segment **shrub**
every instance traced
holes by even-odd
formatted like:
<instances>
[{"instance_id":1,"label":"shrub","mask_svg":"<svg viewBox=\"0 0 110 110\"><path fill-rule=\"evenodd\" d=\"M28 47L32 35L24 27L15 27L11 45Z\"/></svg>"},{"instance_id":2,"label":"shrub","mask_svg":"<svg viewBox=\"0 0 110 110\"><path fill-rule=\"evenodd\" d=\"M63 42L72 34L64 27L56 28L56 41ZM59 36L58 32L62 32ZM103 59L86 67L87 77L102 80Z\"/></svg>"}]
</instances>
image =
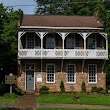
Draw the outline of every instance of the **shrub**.
<instances>
[{"instance_id":1,"label":"shrub","mask_svg":"<svg viewBox=\"0 0 110 110\"><path fill-rule=\"evenodd\" d=\"M49 94L49 90L48 92L49 88L47 86L43 86L39 89L39 93L42 94Z\"/></svg>"},{"instance_id":2,"label":"shrub","mask_svg":"<svg viewBox=\"0 0 110 110\"><path fill-rule=\"evenodd\" d=\"M0 84L0 95L3 95L4 94L6 89L5 84Z\"/></svg>"},{"instance_id":3,"label":"shrub","mask_svg":"<svg viewBox=\"0 0 110 110\"><path fill-rule=\"evenodd\" d=\"M64 82L62 81L61 80L60 85L61 93L65 92Z\"/></svg>"},{"instance_id":4,"label":"shrub","mask_svg":"<svg viewBox=\"0 0 110 110\"><path fill-rule=\"evenodd\" d=\"M91 92L97 92L97 87L95 86L93 86L91 90Z\"/></svg>"},{"instance_id":5,"label":"shrub","mask_svg":"<svg viewBox=\"0 0 110 110\"><path fill-rule=\"evenodd\" d=\"M14 93L19 94L17 95L22 95L24 92L22 89L17 86L14 86Z\"/></svg>"},{"instance_id":6,"label":"shrub","mask_svg":"<svg viewBox=\"0 0 110 110\"><path fill-rule=\"evenodd\" d=\"M19 96L17 94L13 93L7 93L3 95L5 98L17 98Z\"/></svg>"},{"instance_id":7,"label":"shrub","mask_svg":"<svg viewBox=\"0 0 110 110\"><path fill-rule=\"evenodd\" d=\"M101 87L97 88L99 87L94 86L93 88L92 86L91 92L101 93L105 93L104 89Z\"/></svg>"},{"instance_id":8,"label":"shrub","mask_svg":"<svg viewBox=\"0 0 110 110\"><path fill-rule=\"evenodd\" d=\"M82 87L81 85L82 91L84 94L86 91L86 89L85 82L82 82Z\"/></svg>"}]
</instances>

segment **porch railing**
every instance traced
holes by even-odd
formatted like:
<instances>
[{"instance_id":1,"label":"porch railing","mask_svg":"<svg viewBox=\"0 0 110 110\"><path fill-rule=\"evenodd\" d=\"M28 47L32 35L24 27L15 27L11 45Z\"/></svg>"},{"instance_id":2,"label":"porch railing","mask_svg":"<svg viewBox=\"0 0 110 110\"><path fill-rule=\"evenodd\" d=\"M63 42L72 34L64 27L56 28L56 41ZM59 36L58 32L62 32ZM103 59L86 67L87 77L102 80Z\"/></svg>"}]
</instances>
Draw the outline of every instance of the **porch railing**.
<instances>
[{"instance_id":1,"label":"porch railing","mask_svg":"<svg viewBox=\"0 0 110 110\"><path fill-rule=\"evenodd\" d=\"M87 50L81 49L63 49L65 50L61 49L22 49L18 50L18 58L22 58L20 59L27 58L35 58L37 59L42 58L55 59L59 58L70 59L107 59L108 57L108 51L106 50L99 50L95 49L97 50L89 49L85 49Z\"/></svg>"}]
</instances>

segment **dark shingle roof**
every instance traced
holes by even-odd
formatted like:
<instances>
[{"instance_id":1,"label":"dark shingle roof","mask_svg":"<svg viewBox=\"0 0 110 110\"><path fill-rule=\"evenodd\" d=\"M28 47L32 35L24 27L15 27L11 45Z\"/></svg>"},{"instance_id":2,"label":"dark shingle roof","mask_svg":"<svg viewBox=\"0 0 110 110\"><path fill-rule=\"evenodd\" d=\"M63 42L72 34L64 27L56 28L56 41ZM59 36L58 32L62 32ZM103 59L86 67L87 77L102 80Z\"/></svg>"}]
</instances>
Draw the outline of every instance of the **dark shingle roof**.
<instances>
[{"instance_id":1,"label":"dark shingle roof","mask_svg":"<svg viewBox=\"0 0 110 110\"><path fill-rule=\"evenodd\" d=\"M23 15L22 23L21 26L36 26L51 27L86 27L99 28L103 26L102 23L101 23L98 21L97 21L96 17L92 16L43 16L27 15Z\"/></svg>"}]
</instances>

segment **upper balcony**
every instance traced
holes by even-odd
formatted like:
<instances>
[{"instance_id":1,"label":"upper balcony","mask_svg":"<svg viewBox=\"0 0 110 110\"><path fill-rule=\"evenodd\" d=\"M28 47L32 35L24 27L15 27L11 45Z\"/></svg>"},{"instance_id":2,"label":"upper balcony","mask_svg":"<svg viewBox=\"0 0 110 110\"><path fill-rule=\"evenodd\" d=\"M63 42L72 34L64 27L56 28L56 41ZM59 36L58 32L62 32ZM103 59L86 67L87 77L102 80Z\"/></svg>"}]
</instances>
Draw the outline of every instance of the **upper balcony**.
<instances>
[{"instance_id":1,"label":"upper balcony","mask_svg":"<svg viewBox=\"0 0 110 110\"><path fill-rule=\"evenodd\" d=\"M58 32L54 33L40 32L19 32L18 35L18 58L21 59L58 59L108 59L108 41L106 33L84 33L80 32L76 33L70 33Z\"/></svg>"}]
</instances>

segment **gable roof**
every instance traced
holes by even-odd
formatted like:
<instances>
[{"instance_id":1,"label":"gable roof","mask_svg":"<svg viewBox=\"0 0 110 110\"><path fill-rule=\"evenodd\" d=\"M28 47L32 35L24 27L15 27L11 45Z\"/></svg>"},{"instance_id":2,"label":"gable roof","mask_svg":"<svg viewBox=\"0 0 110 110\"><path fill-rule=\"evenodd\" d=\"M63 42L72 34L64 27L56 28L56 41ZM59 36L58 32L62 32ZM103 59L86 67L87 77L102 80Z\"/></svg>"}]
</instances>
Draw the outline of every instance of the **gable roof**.
<instances>
[{"instance_id":1,"label":"gable roof","mask_svg":"<svg viewBox=\"0 0 110 110\"><path fill-rule=\"evenodd\" d=\"M21 23L20 27L21 26L31 26L35 27L33 26L42 27L85 27L98 28L102 28L103 24L98 21L97 21L96 17L92 16L44 16L28 15L23 15Z\"/></svg>"}]
</instances>

